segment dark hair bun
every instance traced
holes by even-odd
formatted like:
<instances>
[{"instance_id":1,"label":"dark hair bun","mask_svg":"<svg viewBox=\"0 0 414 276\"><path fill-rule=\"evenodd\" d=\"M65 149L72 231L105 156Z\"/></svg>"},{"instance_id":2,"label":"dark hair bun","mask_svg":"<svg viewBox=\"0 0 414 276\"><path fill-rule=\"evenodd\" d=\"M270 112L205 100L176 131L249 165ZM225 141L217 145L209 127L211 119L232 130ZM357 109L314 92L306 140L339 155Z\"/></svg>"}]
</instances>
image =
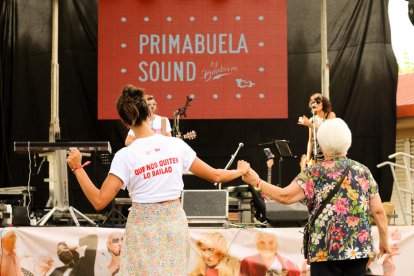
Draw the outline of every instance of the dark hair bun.
<instances>
[{"instance_id":1,"label":"dark hair bun","mask_svg":"<svg viewBox=\"0 0 414 276\"><path fill-rule=\"evenodd\" d=\"M149 113L148 108L145 97L144 89L136 87L131 84L127 84L123 89L121 95L118 99L117 104L118 113L121 118L128 126L141 125L142 121L146 120Z\"/></svg>"}]
</instances>

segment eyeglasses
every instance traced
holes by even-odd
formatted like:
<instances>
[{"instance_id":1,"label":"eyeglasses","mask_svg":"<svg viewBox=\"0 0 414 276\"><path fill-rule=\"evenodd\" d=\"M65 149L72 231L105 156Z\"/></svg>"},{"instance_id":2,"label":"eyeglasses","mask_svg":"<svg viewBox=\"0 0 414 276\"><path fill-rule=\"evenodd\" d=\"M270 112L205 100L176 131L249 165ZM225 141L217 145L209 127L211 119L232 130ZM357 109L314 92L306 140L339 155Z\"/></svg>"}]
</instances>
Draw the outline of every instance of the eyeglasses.
<instances>
[{"instance_id":1,"label":"eyeglasses","mask_svg":"<svg viewBox=\"0 0 414 276\"><path fill-rule=\"evenodd\" d=\"M115 243L122 242L123 241L123 237L119 238L115 238L111 240L111 243Z\"/></svg>"}]
</instances>

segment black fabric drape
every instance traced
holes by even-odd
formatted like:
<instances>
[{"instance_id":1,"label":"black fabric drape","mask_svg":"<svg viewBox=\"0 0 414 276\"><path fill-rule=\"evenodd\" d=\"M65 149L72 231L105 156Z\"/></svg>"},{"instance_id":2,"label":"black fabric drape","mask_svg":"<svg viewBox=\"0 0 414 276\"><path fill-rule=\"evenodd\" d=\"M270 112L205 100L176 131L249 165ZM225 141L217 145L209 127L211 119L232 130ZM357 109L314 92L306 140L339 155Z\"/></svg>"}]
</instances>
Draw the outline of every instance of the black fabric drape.
<instances>
[{"instance_id":1,"label":"black fabric drape","mask_svg":"<svg viewBox=\"0 0 414 276\"><path fill-rule=\"evenodd\" d=\"M391 46L388 12L388 1L368 0L364 1L350 0L346 1L328 1L328 47L331 73L330 80L330 96L335 113L348 123L353 133L353 144L349 153L350 157L367 165L380 185L380 192L383 200L389 200L392 192L392 175L387 169L377 169L375 165L388 159L388 155L395 151L397 65ZM12 146L14 141L47 141L50 116L51 3L43 0L31 1L2 1L1 26L2 36L1 61L2 137L1 145L4 149L0 168L1 186L18 186L26 184L29 172L27 155L15 154ZM191 110L197 108L195 101L187 111L189 120L181 120L180 129L184 133L193 129L197 131L197 139L188 142L203 160L215 167L224 167L241 141L244 145L236 159L246 159L265 179L266 175L266 159L262 148L257 144L277 139L287 139L295 156L305 152L308 132L304 127L297 125L297 117L303 114L310 115L307 106L309 95L320 90L320 4L318 0L288 0L288 62L289 118L270 120L191 120ZM118 121L97 121L97 21L98 1L79 0L75 1L60 1L59 14L60 113L61 138L75 141L88 141L109 140L115 151L123 146L126 130ZM273 171L273 183L277 182L280 164L282 173L282 186L287 185L299 171L299 160L293 158L277 159ZM42 206L47 198L47 185L42 181L47 172L47 167L42 168L37 175L39 160L36 165L32 163L32 184L45 193L36 193L35 204ZM71 205L80 210L91 209L76 182L70 178L70 195ZM97 158L89 169L98 187L108 169ZM215 189L213 185L192 176L185 176L186 187ZM241 179L222 186L241 184Z\"/></svg>"},{"instance_id":2,"label":"black fabric drape","mask_svg":"<svg viewBox=\"0 0 414 276\"><path fill-rule=\"evenodd\" d=\"M396 118L396 93L398 68L392 49L388 13L388 1L328 1L328 51L330 63L330 97L335 113L347 122L353 132L353 143L349 153L350 157L367 165L374 175L380 186L380 190L383 200L389 200L392 192L392 176L389 170L376 168L376 165L388 159L389 154L395 152ZM289 45L289 120L302 111L308 97L312 92L320 90L320 17L318 1L288 1L289 7L288 19L289 25L288 35ZM298 105L291 102L300 99L303 103Z\"/></svg>"},{"instance_id":3,"label":"black fabric drape","mask_svg":"<svg viewBox=\"0 0 414 276\"><path fill-rule=\"evenodd\" d=\"M8 183L8 180L12 178L10 158L10 149L9 145L11 130L11 106L13 83L13 71L17 29L16 24L17 20L16 15L16 1L10 1L2 0L0 3L0 35L1 39L0 50L0 114L1 123L0 164L0 183Z\"/></svg>"}]
</instances>

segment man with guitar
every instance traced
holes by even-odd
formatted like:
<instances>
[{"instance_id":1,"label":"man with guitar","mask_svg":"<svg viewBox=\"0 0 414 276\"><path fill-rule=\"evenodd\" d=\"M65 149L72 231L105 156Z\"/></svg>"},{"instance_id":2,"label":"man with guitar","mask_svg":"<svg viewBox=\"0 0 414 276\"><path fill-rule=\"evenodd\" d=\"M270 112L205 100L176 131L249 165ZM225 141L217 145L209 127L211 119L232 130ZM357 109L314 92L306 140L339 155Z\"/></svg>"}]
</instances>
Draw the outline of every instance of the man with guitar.
<instances>
[{"instance_id":1,"label":"man with guitar","mask_svg":"<svg viewBox=\"0 0 414 276\"><path fill-rule=\"evenodd\" d=\"M336 114L332 111L332 107L330 102L328 98L319 93L314 93L310 98L309 103L309 107L313 115L310 119L304 115L299 117L298 124L305 126L309 128L309 137L307 149L307 154L302 156L301 161L301 168L302 170L308 165L324 160L324 158L316 139L316 134L319 127L326 119L331 119L336 118Z\"/></svg>"}]
</instances>

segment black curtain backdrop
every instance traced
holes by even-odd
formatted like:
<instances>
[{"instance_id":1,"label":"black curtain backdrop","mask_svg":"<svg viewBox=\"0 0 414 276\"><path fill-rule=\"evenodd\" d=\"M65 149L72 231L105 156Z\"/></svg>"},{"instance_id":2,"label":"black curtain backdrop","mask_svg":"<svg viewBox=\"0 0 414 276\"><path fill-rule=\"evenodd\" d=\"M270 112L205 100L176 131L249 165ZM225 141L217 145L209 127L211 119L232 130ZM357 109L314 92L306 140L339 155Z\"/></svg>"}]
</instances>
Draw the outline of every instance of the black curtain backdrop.
<instances>
[{"instance_id":1,"label":"black curtain backdrop","mask_svg":"<svg viewBox=\"0 0 414 276\"><path fill-rule=\"evenodd\" d=\"M349 124L353 134L353 143L348 156L367 165L379 183L381 196L386 201L390 199L392 190L392 175L387 168L377 169L376 165L388 159L388 155L395 152L397 65L392 49L388 13L388 0L349 0L345 1L328 1L328 45L331 75L330 80L330 97L335 113ZM1 43L0 47L1 137L0 187L27 185L30 176L30 184L37 188L32 205L41 207L45 205L48 198L48 184L43 181L48 175L47 163L39 168L40 158L32 154L29 162L29 154L18 154L13 151L13 141L48 141L50 117L51 31L52 1L0 0ZM304 127L297 125L297 118L303 114L310 116L307 105L310 94L320 90L320 0L288 0L288 62L289 118L261 120L191 120L191 110L198 108L195 100L187 110L188 120L181 120L180 129L183 133L195 129L198 138L188 142L203 160L215 167L225 167L240 142L245 143L236 159L246 159L265 179L267 170L265 154L260 144L279 139L288 140L293 154L299 157L285 158L281 163L277 157L273 169L273 184L278 182L280 164L282 185L286 186L299 171L299 158L306 150L308 130ZM97 120L97 1L79 0L75 1L59 1L60 126L62 139L74 141L110 141L115 152L122 147L127 131L119 121ZM74 179L70 176L70 204L83 212L93 210ZM92 158L93 165L86 168L99 187L109 168L95 154ZM194 176L184 176L186 189L200 188L215 189L213 185ZM243 184L240 179L223 186Z\"/></svg>"}]
</instances>

